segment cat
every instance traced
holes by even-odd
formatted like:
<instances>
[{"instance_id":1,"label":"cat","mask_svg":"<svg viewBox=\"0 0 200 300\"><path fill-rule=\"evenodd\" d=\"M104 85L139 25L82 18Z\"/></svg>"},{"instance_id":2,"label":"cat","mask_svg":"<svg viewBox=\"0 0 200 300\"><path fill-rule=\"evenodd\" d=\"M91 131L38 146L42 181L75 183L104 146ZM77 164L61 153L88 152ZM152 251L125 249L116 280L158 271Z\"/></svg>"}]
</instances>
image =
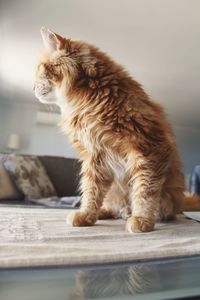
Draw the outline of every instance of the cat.
<instances>
[{"instance_id":1,"label":"cat","mask_svg":"<svg viewBox=\"0 0 200 300\"><path fill-rule=\"evenodd\" d=\"M169 220L174 219L176 214L182 211L185 207L195 209L200 209L199 199L190 195L186 196L184 192L185 188L184 177L181 171L181 163L172 129L161 106L150 99L140 84L132 78L124 68L113 61L108 55L97 48L87 43L64 38L42 26L41 33L44 44L46 50L42 56L36 68L36 78L34 88L36 97L43 103L60 105L62 117L61 127L64 132L69 134L72 143L79 153L82 164L81 175L81 189L82 197L80 210L70 213L67 219L68 223L74 226L89 226L94 224L98 219L123 217L127 219L126 228L129 232L147 232L153 230L156 220Z\"/></svg>"}]
</instances>

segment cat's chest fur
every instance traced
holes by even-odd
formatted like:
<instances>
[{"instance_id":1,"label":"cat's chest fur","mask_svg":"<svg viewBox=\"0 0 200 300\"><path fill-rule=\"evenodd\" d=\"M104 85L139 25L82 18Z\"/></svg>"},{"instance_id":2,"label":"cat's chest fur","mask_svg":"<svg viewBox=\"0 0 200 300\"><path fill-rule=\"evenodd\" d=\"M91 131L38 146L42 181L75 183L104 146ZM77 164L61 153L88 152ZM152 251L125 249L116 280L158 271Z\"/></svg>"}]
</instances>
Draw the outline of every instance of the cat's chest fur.
<instances>
[{"instance_id":1,"label":"cat's chest fur","mask_svg":"<svg viewBox=\"0 0 200 300\"><path fill-rule=\"evenodd\" d=\"M75 145L80 144L86 149L88 153L92 154L99 146L98 135L96 131L97 126L96 122L92 120L88 121L87 118L86 113L82 110L83 111L79 110L78 111L69 103L65 102L65 106L64 104L61 109L62 113L62 117L63 121L61 126L64 132L65 132L70 135L71 142Z\"/></svg>"},{"instance_id":2,"label":"cat's chest fur","mask_svg":"<svg viewBox=\"0 0 200 300\"><path fill-rule=\"evenodd\" d=\"M90 154L92 154L98 147L99 142L97 140L93 135L91 126L87 124L83 124L83 126L79 126L73 130L72 129L72 133L73 135L75 140L79 142L87 151Z\"/></svg>"},{"instance_id":3,"label":"cat's chest fur","mask_svg":"<svg viewBox=\"0 0 200 300\"><path fill-rule=\"evenodd\" d=\"M106 139L106 133L102 125L98 122L97 118L91 118L83 111L78 111L69 105L68 104L62 112L64 119L64 131L69 134L71 142L78 151L82 159L90 157L90 158L98 156L100 153L104 155L104 165L106 169L110 171L111 176L114 176L115 180L119 182L123 182L126 171L130 168L127 158L122 158L119 153L115 152L113 144L108 142L109 141L108 136Z\"/></svg>"},{"instance_id":4,"label":"cat's chest fur","mask_svg":"<svg viewBox=\"0 0 200 300\"><path fill-rule=\"evenodd\" d=\"M85 109L78 109L70 103L65 100L63 105L61 109L64 122L63 123L63 131L69 134L72 143L79 152L82 157L82 151L85 158L85 151L90 158L99 153L104 153L104 163L110 171L114 174L117 181L123 181L125 170L129 167L126 159L122 158L116 151L113 151L113 145L108 142L108 136L107 139L103 126L98 122L98 118L93 118L90 113Z\"/></svg>"}]
</instances>

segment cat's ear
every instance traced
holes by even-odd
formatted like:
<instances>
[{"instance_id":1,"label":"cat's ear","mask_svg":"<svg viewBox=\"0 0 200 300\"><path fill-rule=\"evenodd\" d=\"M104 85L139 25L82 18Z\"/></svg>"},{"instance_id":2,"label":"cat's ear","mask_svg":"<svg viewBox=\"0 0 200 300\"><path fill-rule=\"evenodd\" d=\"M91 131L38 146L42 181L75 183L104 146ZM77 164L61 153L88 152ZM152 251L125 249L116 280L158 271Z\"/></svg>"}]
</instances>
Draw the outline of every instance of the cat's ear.
<instances>
[{"instance_id":1,"label":"cat's ear","mask_svg":"<svg viewBox=\"0 0 200 300\"><path fill-rule=\"evenodd\" d=\"M44 27L43 26L40 30L42 37L44 45L47 50L51 50L55 51L56 50L60 50L64 48L65 43L65 39L59 35Z\"/></svg>"}]
</instances>

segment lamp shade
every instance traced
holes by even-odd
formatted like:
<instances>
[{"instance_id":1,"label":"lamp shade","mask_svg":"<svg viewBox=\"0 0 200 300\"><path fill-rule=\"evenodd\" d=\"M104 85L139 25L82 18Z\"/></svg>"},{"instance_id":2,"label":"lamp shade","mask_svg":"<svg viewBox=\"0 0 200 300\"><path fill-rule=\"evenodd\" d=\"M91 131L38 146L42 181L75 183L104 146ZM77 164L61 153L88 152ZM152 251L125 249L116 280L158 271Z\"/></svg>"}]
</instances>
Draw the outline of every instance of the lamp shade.
<instances>
[{"instance_id":1,"label":"lamp shade","mask_svg":"<svg viewBox=\"0 0 200 300\"><path fill-rule=\"evenodd\" d=\"M8 149L15 150L19 149L19 135L12 133L9 135L8 143L7 145Z\"/></svg>"}]
</instances>

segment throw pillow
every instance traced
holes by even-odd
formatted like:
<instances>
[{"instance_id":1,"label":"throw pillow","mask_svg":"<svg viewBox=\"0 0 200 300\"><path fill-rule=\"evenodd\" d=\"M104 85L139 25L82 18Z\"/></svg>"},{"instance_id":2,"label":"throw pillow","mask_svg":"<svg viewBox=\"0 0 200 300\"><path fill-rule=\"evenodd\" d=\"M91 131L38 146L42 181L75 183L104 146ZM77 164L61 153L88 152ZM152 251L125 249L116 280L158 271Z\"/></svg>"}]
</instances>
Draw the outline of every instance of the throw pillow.
<instances>
[{"instance_id":1,"label":"throw pillow","mask_svg":"<svg viewBox=\"0 0 200 300\"><path fill-rule=\"evenodd\" d=\"M7 170L14 179L17 186L28 198L32 198L36 199L54 196L56 196L56 192L54 187L44 167L41 162L36 156L22 155L8 155L4 160L4 165Z\"/></svg>"},{"instance_id":2,"label":"throw pillow","mask_svg":"<svg viewBox=\"0 0 200 300\"><path fill-rule=\"evenodd\" d=\"M0 161L0 201L3 200L21 200L22 196L16 188L12 182L9 175L5 169L3 165L2 161Z\"/></svg>"}]
</instances>

